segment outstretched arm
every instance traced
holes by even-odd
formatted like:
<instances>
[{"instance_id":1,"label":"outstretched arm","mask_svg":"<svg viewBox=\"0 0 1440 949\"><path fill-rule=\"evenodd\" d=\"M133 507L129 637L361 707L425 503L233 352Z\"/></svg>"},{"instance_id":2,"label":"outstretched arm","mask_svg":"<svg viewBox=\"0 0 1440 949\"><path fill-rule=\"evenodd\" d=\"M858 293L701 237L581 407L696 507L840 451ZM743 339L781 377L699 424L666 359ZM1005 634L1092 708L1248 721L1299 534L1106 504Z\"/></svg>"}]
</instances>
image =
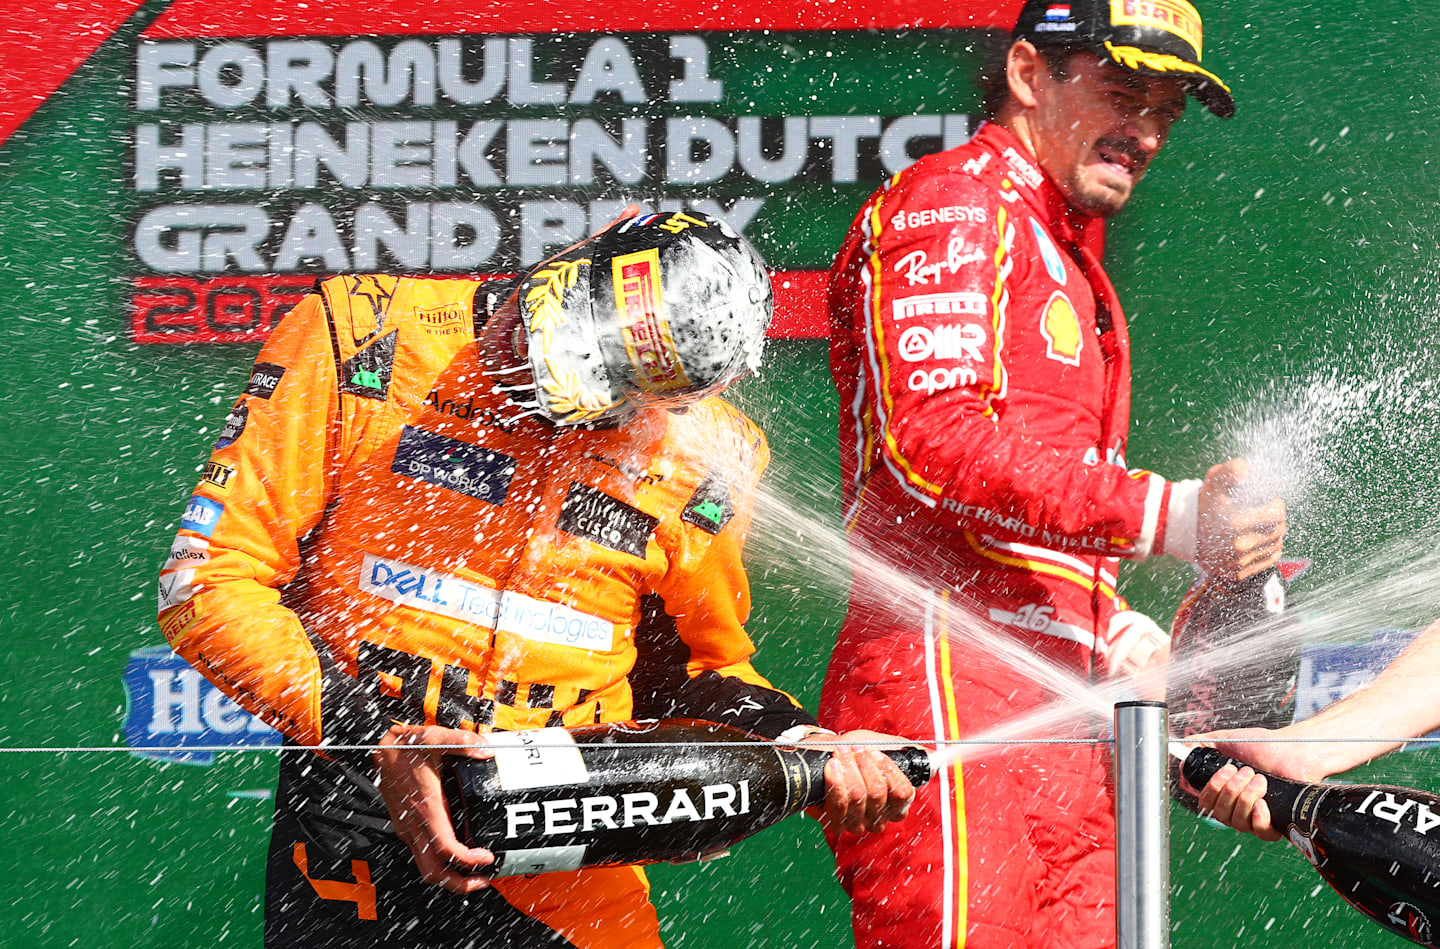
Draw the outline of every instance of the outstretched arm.
<instances>
[{"instance_id":1,"label":"outstretched arm","mask_svg":"<svg viewBox=\"0 0 1440 949\"><path fill-rule=\"evenodd\" d=\"M1313 782L1351 769L1400 747L1401 741L1387 740L1419 737L1440 728L1440 633L1440 621L1427 628L1369 684L1310 718L1277 730L1253 729L1227 730L1193 736L1190 740L1209 745L1252 767L1238 769L1226 766L1200 791L1199 806L1230 827L1270 840L1279 839L1263 799L1266 786L1264 775L1254 774L1254 768L1290 779Z\"/></svg>"}]
</instances>

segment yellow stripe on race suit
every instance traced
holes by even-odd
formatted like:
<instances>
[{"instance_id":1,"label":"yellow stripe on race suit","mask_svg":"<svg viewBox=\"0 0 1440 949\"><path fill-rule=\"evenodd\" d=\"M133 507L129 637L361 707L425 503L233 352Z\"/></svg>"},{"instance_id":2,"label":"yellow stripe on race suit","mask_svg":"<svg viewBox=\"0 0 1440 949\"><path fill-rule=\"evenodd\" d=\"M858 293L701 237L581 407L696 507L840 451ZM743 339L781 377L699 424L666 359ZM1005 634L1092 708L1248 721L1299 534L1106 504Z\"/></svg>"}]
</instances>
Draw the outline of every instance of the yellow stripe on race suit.
<instances>
[{"instance_id":1,"label":"yellow stripe on race suit","mask_svg":"<svg viewBox=\"0 0 1440 949\"><path fill-rule=\"evenodd\" d=\"M880 220L880 210L885 198L883 193L872 206L870 214L870 241L872 250L868 263L871 273L871 286L870 315L877 359L882 376L877 382L877 396L884 401L887 419L893 408L886 383L889 377L885 348L882 344L883 330L881 303L881 294L883 270L879 249L879 239L883 229Z\"/></svg>"},{"instance_id":2,"label":"yellow stripe on race suit","mask_svg":"<svg viewBox=\"0 0 1440 949\"><path fill-rule=\"evenodd\" d=\"M1114 586L1104 580L1099 580L1058 564L1007 555L987 548L980 544L975 535L967 531L965 535L966 541L972 552L982 557L1008 566L1020 568L1036 573L1052 576L1075 583L1088 591L1098 588L1102 595L1112 599L1117 595Z\"/></svg>"},{"instance_id":3,"label":"yellow stripe on race suit","mask_svg":"<svg viewBox=\"0 0 1440 949\"><path fill-rule=\"evenodd\" d=\"M883 272L878 241L883 230L880 219L880 209L885 199L883 194L872 206L870 214L870 239L872 250L868 262L871 274L870 317L875 353L880 375L877 381L877 398L883 402L884 419L882 426L887 449L908 480L936 496L942 493L941 487L926 480L914 472L908 461L900 451L889 426L889 420L895 411L890 395L889 384L890 374L884 338L881 293Z\"/></svg>"},{"instance_id":4,"label":"yellow stripe on race suit","mask_svg":"<svg viewBox=\"0 0 1440 949\"><path fill-rule=\"evenodd\" d=\"M1008 292L1005 286L1005 279L1011 267L1007 259L1008 245L1005 235L1008 219L1007 211L1002 205L997 212L997 247L994 259L996 274L992 299L993 369L990 384L980 393L985 406L982 414L986 417L993 417L995 413L993 399L1004 394L1004 368L1001 355L1004 339L1004 320L1008 304Z\"/></svg>"},{"instance_id":5,"label":"yellow stripe on race suit","mask_svg":"<svg viewBox=\"0 0 1440 949\"><path fill-rule=\"evenodd\" d=\"M951 766L953 789L956 870L954 890L955 919L954 944L958 949L965 947L968 921L968 839L966 825L965 795L962 762L957 754ZM940 674L944 706L946 736L953 739L961 737L958 719L957 704L952 675L951 651L948 636L948 619L950 591L942 591L938 635Z\"/></svg>"}]
</instances>

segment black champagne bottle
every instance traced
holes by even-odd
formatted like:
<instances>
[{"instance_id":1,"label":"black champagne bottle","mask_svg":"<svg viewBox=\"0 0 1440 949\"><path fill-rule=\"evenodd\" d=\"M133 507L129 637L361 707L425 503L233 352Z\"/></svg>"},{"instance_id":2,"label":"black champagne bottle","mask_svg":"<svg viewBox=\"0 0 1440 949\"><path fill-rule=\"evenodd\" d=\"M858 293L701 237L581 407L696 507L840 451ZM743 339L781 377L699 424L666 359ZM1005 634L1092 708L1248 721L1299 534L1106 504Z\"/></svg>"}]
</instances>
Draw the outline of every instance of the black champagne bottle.
<instances>
[{"instance_id":1,"label":"black champagne bottle","mask_svg":"<svg viewBox=\"0 0 1440 949\"><path fill-rule=\"evenodd\" d=\"M690 860L713 855L785 817L825 801L823 770L830 751L771 744L744 730L708 722L674 718L659 722L621 722L571 729L557 728L487 735L496 755L491 760L447 756L441 778L457 836L468 845L491 850L497 858L490 875L498 877L600 866ZM917 787L933 775L929 753L916 747L885 751Z\"/></svg>"},{"instance_id":2,"label":"black champagne bottle","mask_svg":"<svg viewBox=\"0 0 1440 949\"><path fill-rule=\"evenodd\" d=\"M1223 728L1260 727L1275 728L1289 723L1293 719L1301 650L1290 612L1288 582L1308 568L1308 560L1286 561L1239 582L1203 575L1188 590L1172 622L1171 675L1167 696L1171 734L1178 739ZM1172 761L1170 784L1172 797L1193 812L1196 798L1180 789L1178 763Z\"/></svg>"},{"instance_id":3,"label":"black champagne bottle","mask_svg":"<svg viewBox=\"0 0 1440 949\"><path fill-rule=\"evenodd\" d=\"M1423 946L1440 946L1440 834L1440 797L1424 791L1388 785L1305 784L1267 774L1266 800L1274 827L1296 847L1343 899L1384 928ZM1188 755L1182 767L1186 780L1199 789L1230 759L1211 748L1197 748Z\"/></svg>"},{"instance_id":4,"label":"black champagne bottle","mask_svg":"<svg viewBox=\"0 0 1440 949\"><path fill-rule=\"evenodd\" d=\"M1172 623L1171 664L1181 673L1173 680L1167 696L1172 734L1181 738L1222 728L1258 727L1275 728L1289 723L1293 716L1301 646L1291 619L1288 584L1309 566L1308 560L1287 561L1239 582L1202 575L1185 595Z\"/></svg>"}]
</instances>

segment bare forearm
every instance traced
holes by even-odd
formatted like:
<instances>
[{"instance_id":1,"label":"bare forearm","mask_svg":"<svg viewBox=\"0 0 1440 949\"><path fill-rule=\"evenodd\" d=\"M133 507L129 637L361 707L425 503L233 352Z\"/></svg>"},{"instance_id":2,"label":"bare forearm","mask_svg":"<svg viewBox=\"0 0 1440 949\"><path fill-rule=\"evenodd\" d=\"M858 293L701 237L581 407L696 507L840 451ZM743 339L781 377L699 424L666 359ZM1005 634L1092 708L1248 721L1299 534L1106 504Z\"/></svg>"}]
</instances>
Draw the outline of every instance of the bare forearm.
<instances>
[{"instance_id":1,"label":"bare forearm","mask_svg":"<svg viewBox=\"0 0 1440 949\"><path fill-rule=\"evenodd\" d=\"M1440 728L1440 621L1429 627L1371 682L1351 695L1285 731L1296 733L1287 737L1352 739L1348 741L1325 744L1314 752L1323 763L1327 774L1341 773L1400 746L1400 741L1353 741L1366 738L1399 739L1418 737Z\"/></svg>"}]
</instances>

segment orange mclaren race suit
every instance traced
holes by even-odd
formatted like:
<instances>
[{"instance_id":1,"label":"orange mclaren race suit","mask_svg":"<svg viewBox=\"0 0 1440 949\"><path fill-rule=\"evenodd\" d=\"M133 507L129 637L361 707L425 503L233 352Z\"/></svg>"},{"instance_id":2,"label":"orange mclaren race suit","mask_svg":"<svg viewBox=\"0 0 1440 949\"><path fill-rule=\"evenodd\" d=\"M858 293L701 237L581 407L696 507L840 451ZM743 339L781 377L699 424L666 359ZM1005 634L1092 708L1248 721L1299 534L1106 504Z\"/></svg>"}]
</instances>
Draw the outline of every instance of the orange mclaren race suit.
<instances>
[{"instance_id":1,"label":"orange mclaren race suit","mask_svg":"<svg viewBox=\"0 0 1440 949\"><path fill-rule=\"evenodd\" d=\"M264 346L187 507L161 580L161 627L173 647L234 699L302 746L375 745L393 721L497 731L681 715L726 722L772 737L815 720L751 668L748 582L740 561L755 485L769 457L763 433L718 397L695 402L684 413L648 409L618 428L558 428L518 410L481 368L474 339L497 294L476 281L347 276L328 280L287 315ZM643 871L626 867L497 879L493 888L465 897L422 882L408 850L391 829L368 751L283 753L267 880L266 946L659 946L658 927Z\"/></svg>"},{"instance_id":2,"label":"orange mclaren race suit","mask_svg":"<svg viewBox=\"0 0 1440 949\"><path fill-rule=\"evenodd\" d=\"M1102 221L1072 215L1060 192L1007 130L985 124L969 144L919 161L876 192L855 219L831 273L832 372L840 393L843 493L854 578L850 608L827 674L820 712L821 724L843 730L857 723L923 741L973 737L1050 701L1042 675L1018 672L1001 654L1015 645L1082 680L1104 674L1107 621L1117 609L1116 560L1162 550L1172 486L1157 475L1123 468L1129 413L1129 358L1125 321L1099 260ZM1104 746L1077 744L968 752L919 793L909 819L882 834L833 840L843 884L853 897L857 945L1087 948L1113 942L1113 819Z\"/></svg>"}]
</instances>

